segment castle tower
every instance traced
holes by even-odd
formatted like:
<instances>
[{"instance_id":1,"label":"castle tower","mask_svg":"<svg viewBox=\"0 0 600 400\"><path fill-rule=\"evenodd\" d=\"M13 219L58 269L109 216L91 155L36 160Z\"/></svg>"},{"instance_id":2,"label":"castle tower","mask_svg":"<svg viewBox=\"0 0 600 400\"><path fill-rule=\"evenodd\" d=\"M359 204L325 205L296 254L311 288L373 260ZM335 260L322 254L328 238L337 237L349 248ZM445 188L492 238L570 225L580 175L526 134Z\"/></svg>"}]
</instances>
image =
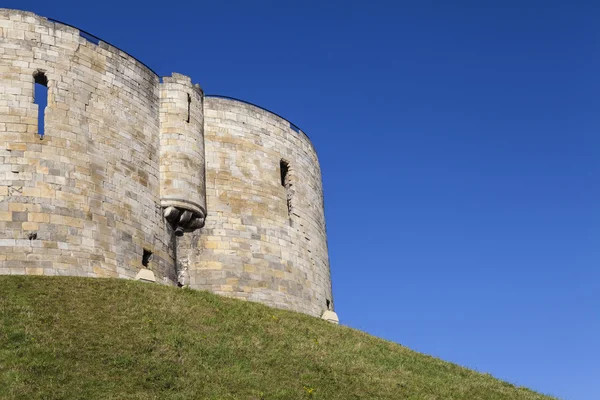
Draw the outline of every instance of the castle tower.
<instances>
[{"instance_id":1,"label":"castle tower","mask_svg":"<svg viewBox=\"0 0 600 400\"><path fill-rule=\"evenodd\" d=\"M185 272L190 287L335 320L331 285L320 166L315 149L305 133L285 119L265 109L240 100L208 96L186 76L177 74L162 79L144 63L98 38L70 26L23 11L0 9L0 200L0 274L72 275L94 277L134 278L174 285L180 272Z\"/></svg>"},{"instance_id":2,"label":"castle tower","mask_svg":"<svg viewBox=\"0 0 600 400\"><path fill-rule=\"evenodd\" d=\"M3 54L0 60L0 274L35 274L133 278L145 262L162 282L176 281L172 243L160 205L159 149L159 78L152 70L126 53L76 29L24 11L0 9L0 46Z\"/></svg>"},{"instance_id":3,"label":"castle tower","mask_svg":"<svg viewBox=\"0 0 600 400\"><path fill-rule=\"evenodd\" d=\"M299 128L272 112L236 99L206 96L204 105L206 157L206 187L208 211L205 228L179 239L178 260L189 267L192 288L207 290L223 295L260 302L273 306L295 310L318 316L333 309L333 303L325 224L321 173L316 153L310 140Z\"/></svg>"},{"instance_id":4,"label":"castle tower","mask_svg":"<svg viewBox=\"0 0 600 400\"><path fill-rule=\"evenodd\" d=\"M171 77L164 77L160 87L160 199L166 220L171 224L176 236L182 236L184 232L191 232L203 226L206 214L205 162L204 147L204 124L203 107L204 97L202 89L197 85L192 85L190 78L183 75L174 73Z\"/></svg>"}]
</instances>

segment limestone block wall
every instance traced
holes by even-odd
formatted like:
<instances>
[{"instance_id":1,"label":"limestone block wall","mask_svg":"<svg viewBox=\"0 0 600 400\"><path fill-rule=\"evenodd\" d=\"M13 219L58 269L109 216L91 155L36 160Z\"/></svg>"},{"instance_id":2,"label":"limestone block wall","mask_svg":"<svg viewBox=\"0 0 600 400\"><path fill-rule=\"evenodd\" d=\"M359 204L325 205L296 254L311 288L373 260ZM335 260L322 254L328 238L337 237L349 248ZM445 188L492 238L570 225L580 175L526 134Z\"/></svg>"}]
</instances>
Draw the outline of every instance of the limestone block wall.
<instances>
[{"instance_id":1,"label":"limestone block wall","mask_svg":"<svg viewBox=\"0 0 600 400\"><path fill-rule=\"evenodd\" d=\"M189 267L191 287L295 310L318 316L332 304L331 286L324 217L322 184L319 163L314 149L309 139L286 120L258 107L232 99L206 97L204 105L206 158L206 189L208 213L205 228L179 239L178 258L183 267Z\"/></svg>"},{"instance_id":2,"label":"limestone block wall","mask_svg":"<svg viewBox=\"0 0 600 400\"><path fill-rule=\"evenodd\" d=\"M172 235L162 215L160 204L159 159L159 79L152 71L125 53L102 42L95 44L83 38L77 29L48 21L31 13L0 8L0 274L29 274L133 277L140 268L144 249L154 253L150 266L160 278L175 279ZM45 138L39 140L37 106L34 102L34 78L36 74L47 78L48 104L45 113Z\"/></svg>"},{"instance_id":3,"label":"limestone block wall","mask_svg":"<svg viewBox=\"0 0 600 400\"><path fill-rule=\"evenodd\" d=\"M333 309L320 168L314 148L305 134L286 120L257 106L228 98L204 97L202 90L187 77L177 74L160 79L153 71L123 51L71 27L25 12L0 8L0 274L35 274L133 278L143 266L153 271L158 282L173 285L179 276L188 278L191 287L320 316L327 309ZM35 82L48 86L43 141L36 100Z\"/></svg>"},{"instance_id":4,"label":"limestone block wall","mask_svg":"<svg viewBox=\"0 0 600 400\"><path fill-rule=\"evenodd\" d=\"M203 100L203 92L198 85L193 85L189 77L174 73L172 77L164 77L160 87L160 188L161 204L165 211L165 216L175 230L176 236L181 236L185 232L190 232L203 226L206 213L204 135Z\"/></svg>"}]
</instances>

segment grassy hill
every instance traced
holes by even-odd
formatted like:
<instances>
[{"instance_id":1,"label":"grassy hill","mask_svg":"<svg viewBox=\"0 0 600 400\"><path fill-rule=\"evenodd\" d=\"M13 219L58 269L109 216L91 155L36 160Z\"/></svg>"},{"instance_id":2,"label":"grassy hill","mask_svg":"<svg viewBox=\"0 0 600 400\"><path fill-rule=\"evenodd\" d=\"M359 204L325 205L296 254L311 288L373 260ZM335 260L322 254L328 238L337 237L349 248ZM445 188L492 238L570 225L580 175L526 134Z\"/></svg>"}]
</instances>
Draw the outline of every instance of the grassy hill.
<instances>
[{"instance_id":1,"label":"grassy hill","mask_svg":"<svg viewBox=\"0 0 600 400\"><path fill-rule=\"evenodd\" d=\"M401 346L346 327L336 326L316 318L201 292L123 280L64 277L34 277L0 276L0 399L364 399L550 399L542 395L413 351Z\"/></svg>"}]
</instances>

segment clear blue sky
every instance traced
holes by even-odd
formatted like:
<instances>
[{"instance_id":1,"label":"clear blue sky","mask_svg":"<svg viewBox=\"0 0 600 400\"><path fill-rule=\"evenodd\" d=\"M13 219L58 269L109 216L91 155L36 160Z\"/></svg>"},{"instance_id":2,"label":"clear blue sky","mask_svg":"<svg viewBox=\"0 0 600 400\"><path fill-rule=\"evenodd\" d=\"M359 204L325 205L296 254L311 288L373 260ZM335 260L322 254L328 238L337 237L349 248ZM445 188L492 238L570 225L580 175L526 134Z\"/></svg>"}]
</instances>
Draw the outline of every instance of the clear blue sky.
<instances>
[{"instance_id":1,"label":"clear blue sky","mask_svg":"<svg viewBox=\"0 0 600 400\"><path fill-rule=\"evenodd\" d=\"M298 1L198 1L178 2L3 0L3 7L25 9L76 25L128 51L164 76L174 71L190 75L209 93L228 95L259 104L288 118L308 133L317 148L323 170L330 252L336 308L344 324L518 384L570 400L600 399L600 68L600 2L552 1Z\"/></svg>"}]
</instances>

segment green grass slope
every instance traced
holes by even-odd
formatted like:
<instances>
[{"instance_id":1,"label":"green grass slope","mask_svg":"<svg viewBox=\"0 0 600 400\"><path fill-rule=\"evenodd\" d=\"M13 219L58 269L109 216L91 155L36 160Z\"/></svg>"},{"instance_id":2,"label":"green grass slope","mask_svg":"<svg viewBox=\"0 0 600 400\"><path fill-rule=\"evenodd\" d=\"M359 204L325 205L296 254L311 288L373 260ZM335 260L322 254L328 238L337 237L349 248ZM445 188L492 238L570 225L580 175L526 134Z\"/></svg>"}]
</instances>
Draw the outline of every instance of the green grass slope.
<instances>
[{"instance_id":1,"label":"green grass slope","mask_svg":"<svg viewBox=\"0 0 600 400\"><path fill-rule=\"evenodd\" d=\"M64 277L28 277L0 276L0 399L320 399L550 399L542 395L413 351L401 346L346 327L338 326L301 314L273 309L262 305L224 298L208 293L123 280Z\"/></svg>"}]
</instances>

